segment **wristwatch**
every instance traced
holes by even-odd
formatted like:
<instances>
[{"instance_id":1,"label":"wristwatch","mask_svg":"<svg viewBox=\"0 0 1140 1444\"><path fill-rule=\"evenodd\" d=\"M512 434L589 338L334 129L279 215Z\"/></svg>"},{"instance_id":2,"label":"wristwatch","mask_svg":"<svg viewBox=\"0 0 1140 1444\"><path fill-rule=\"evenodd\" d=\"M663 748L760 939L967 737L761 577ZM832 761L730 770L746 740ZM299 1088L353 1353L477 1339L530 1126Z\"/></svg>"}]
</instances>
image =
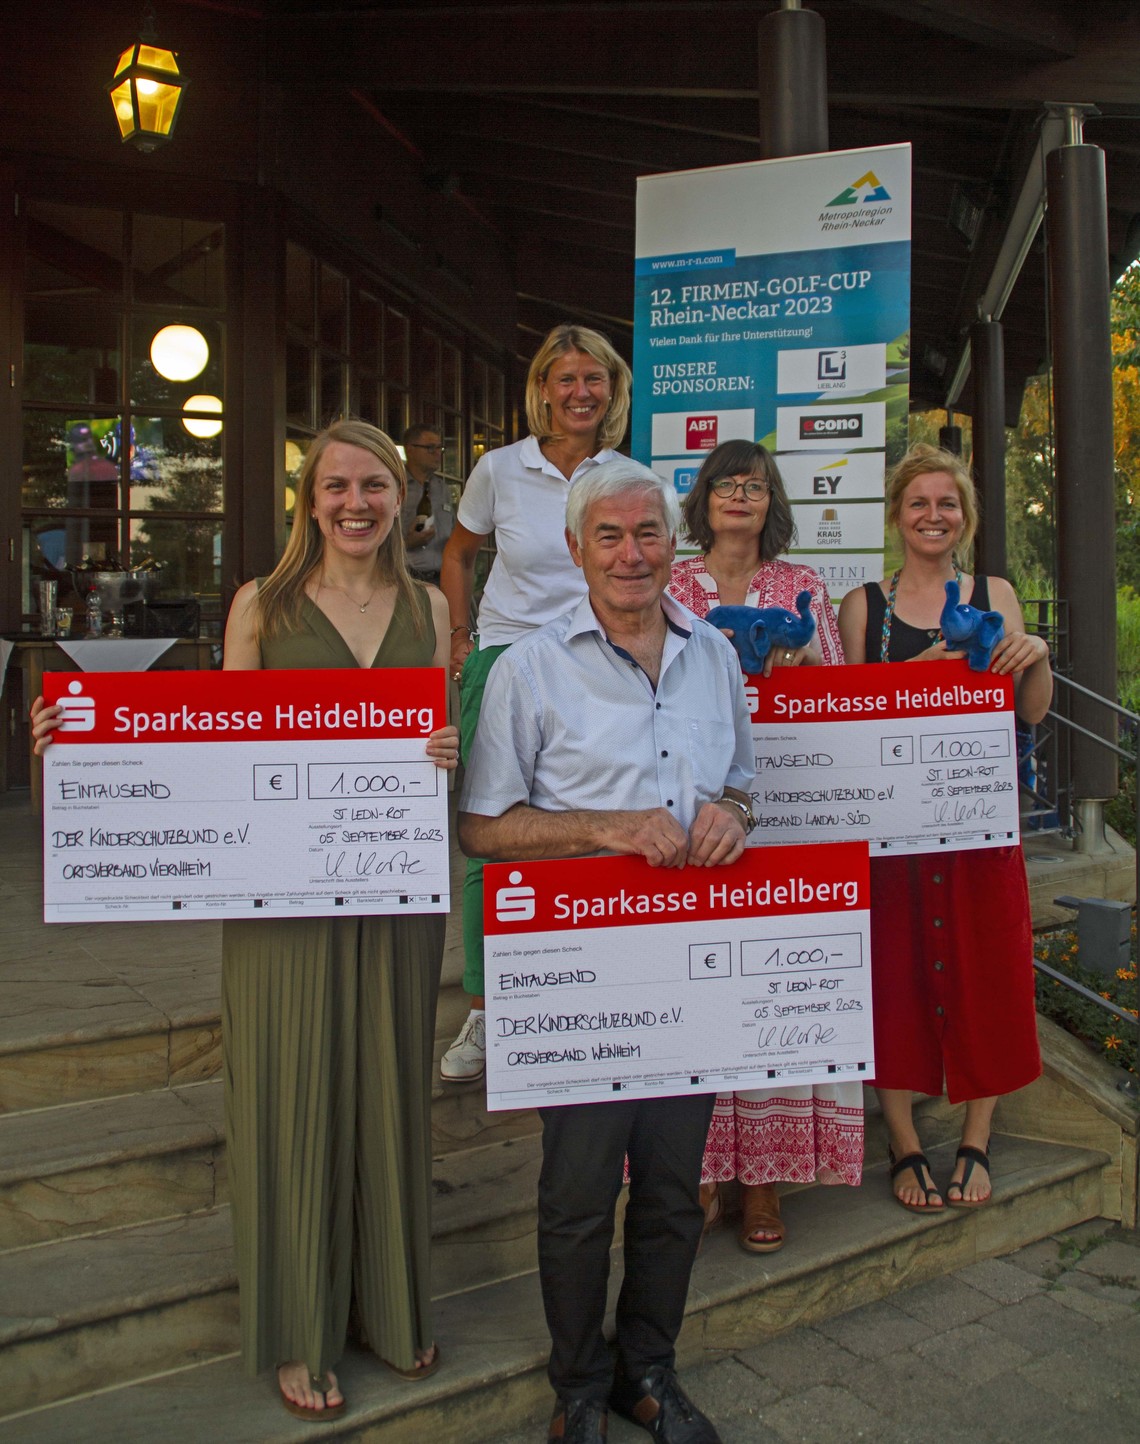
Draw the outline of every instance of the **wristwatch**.
<instances>
[{"instance_id":1,"label":"wristwatch","mask_svg":"<svg viewBox=\"0 0 1140 1444\"><path fill-rule=\"evenodd\" d=\"M722 803L728 803L738 809L741 815L742 825L746 836L750 835L756 828L758 824L757 820L751 809L751 807L737 798L726 795L717 800Z\"/></svg>"}]
</instances>

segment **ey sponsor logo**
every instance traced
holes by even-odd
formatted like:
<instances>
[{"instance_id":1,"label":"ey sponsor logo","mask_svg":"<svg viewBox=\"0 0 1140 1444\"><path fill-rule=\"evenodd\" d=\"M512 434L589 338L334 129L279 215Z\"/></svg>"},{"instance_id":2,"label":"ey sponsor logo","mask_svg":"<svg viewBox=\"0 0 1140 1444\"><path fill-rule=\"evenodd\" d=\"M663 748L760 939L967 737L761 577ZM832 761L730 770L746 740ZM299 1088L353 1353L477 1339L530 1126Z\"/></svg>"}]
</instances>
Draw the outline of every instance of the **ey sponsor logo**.
<instances>
[{"instance_id":1,"label":"ey sponsor logo","mask_svg":"<svg viewBox=\"0 0 1140 1444\"><path fill-rule=\"evenodd\" d=\"M68 686L68 696L60 698L61 718L58 730L62 732L86 732L94 730L96 719L96 706L95 699L83 694L82 685L79 681L73 681Z\"/></svg>"},{"instance_id":2,"label":"ey sponsor logo","mask_svg":"<svg viewBox=\"0 0 1140 1444\"><path fill-rule=\"evenodd\" d=\"M535 889L530 886L522 886L523 875L520 871L514 870L508 874L508 881L512 886L499 888L495 895L495 914L498 921L505 922L515 922L533 919L535 915Z\"/></svg>"},{"instance_id":3,"label":"ey sponsor logo","mask_svg":"<svg viewBox=\"0 0 1140 1444\"><path fill-rule=\"evenodd\" d=\"M874 172L870 170L853 182L827 204L827 208L885 202L891 199L890 194L878 179Z\"/></svg>"},{"instance_id":4,"label":"ey sponsor logo","mask_svg":"<svg viewBox=\"0 0 1140 1444\"><path fill-rule=\"evenodd\" d=\"M844 477L842 469L848 465L846 457L833 462L813 474L812 479L812 491L814 495L825 496L835 496Z\"/></svg>"},{"instance_id":5,"label":"ey sponsor logo","mask_svg":"<svg viewBox=\"0 0 1140 1444\"><path fill-rule=\"evenodd\" d=\"M686 450L713 450L717 444L718 418L714 415L686 416Z\"/></svg>"},{"instance_id":6,"label":"ey sponsor logo","mask_svg":"<svg viewBox=\"0 0 1140 1444\"><path fill-rule=\"evenodd\" d=\"M845 439L861 439L863 435L863 416L861 412L824 415L800 414L798 428L800 440L819 439L834 437L841 437Z\"/></svg>"},{"instance_id":7,"label":"ey sponsor logo","mask_svg":"<svg viewBox=\"0 0 1140 1444\"><path fill-rule=\"evenodd\" d=\"M817 360L817 379L821 382L829 382L833 383L847 380L847 358L846 351L841 349L820 350Z\"/></svg>"}]
</instances>

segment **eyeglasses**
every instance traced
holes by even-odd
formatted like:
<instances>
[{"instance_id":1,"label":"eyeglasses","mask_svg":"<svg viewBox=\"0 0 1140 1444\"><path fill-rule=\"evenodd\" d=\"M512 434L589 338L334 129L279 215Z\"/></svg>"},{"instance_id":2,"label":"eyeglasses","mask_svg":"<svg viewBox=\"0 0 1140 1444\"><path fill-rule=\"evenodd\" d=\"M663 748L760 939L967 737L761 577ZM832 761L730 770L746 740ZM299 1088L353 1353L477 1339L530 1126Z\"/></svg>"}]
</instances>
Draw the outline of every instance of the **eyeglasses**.
<instances>
[{"instance_id":1,"label":"eyeglasses","mask_svg":"<svg viewBox=\"0 0 1140 1444\"><path fill-rule=\"evenodd\" d=\"M411 448L428 450L429 451L438 451L442 453L445 449L442 444L438 443L433 444L419 443L407 443L406 445Z\"/></svg>"},{"instance_id":2,"label":"eyeglasses","mask_svg":"<svg viewBox=\"0 0 1140 1444\"><path fill-rule=\"evenodd\" d=\"M724 477L710 482L710 490L722 498L732 498L740 488L747 499L757 501L766 498L770 493L771 488L768 481L755 479L741 482L731 477Z\"/></svg>"}]
</instances>

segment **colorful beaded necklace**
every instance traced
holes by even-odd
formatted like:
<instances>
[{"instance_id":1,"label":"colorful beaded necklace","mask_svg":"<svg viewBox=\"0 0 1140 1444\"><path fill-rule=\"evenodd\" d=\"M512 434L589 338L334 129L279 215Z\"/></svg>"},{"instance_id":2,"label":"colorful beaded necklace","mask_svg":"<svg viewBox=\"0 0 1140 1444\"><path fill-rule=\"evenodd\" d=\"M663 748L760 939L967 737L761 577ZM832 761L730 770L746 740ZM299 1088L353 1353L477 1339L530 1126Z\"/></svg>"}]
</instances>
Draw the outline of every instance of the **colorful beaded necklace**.
<instances>
[{"instance_id":1,"label":"colorful beaded necklace","mask_svg":"<svg viewBox=\"0 0 1140 1444\"><path fill-rule=\"evenodd\" d=\"M901 568L893 574L883 622L881 644L881 661L889 662L889 642L895 609L897 590L901 574ZM926 629L932 645L941 637L941 628ZM955 580L960 587L962 573L959 567L955 566Z\"/></svg>"}]
</instances>

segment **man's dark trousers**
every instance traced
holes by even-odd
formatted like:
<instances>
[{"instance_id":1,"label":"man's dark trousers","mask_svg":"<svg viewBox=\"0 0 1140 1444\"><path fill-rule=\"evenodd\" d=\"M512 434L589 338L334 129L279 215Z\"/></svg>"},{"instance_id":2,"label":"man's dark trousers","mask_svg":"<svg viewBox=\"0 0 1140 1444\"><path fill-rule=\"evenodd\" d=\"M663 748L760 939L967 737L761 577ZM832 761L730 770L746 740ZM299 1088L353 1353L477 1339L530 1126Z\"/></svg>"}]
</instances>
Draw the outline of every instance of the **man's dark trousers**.
<instances>
[{"instance_id":1,"label":"man's dark trousers","mask_svg":"<svg viewBox=\"0 0 1140 1444\"><path fill-rule=\"evenodd\" d=\"M538 1196L538 1249L544 1308L553 1343L548 1372L554 1390L563 1397L607 1398L614 1375L614 1359L602 1333L617 1199L623 1182L623 1160L629 1156L630 1190L624 1226L624 1279L616 1310L617 1370L632 1380L640 1379L651 1365L674 1366L674 1342L681 1326L690 1275L704 1227L699 1192L701 1162L716 1095L705 1094L542 1108L543 1160Z\"/></svg>"}]
</instances>

